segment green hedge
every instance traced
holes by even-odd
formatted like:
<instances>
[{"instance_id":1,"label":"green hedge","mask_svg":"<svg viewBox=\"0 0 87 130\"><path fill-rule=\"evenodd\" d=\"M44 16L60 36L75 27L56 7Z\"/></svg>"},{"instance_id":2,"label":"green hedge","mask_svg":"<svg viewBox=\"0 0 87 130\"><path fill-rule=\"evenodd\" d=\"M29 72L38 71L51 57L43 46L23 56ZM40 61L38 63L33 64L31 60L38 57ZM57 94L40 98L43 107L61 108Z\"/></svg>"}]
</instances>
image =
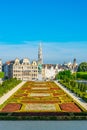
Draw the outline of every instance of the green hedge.
<instances>
[{"instance_id":1,"label":"green hedge","mask_svg":"<svg viewBox=\"0 0 87 130\"><path fill-rule=\"evenodd\" d=\"M0 72L0 78L4 78L4 72Z\"/></svg>"},{"instance_id":2,"label":"green hedge","mask_svg":"<svg viewBox=\"0 0 87 130\"><path fill-rule=\"evenodd\" d=\"M15 79L17 78L13 78L13 79L6 80L1 84L0 85L0 96L1 96L5 93L6 93L20 83L22 81Z\"/></svg>"},{"instance_id":3,"label":"green hedge","mask_svg":"<svg viewBox=\"0 0 87 130\"><path fill-rule=\"evenodd\" d=\"M87 72L77 72L76 75L76 77L80 79L84 79L87 80Z\"/></svg>"},{"instance_id":4,"label":"green hedge","mask_svg":"<svg viewBox=\"0 0 87 130\"><path fill-rule=\"evenodd\" d=\"M87 89L87 84L79 83L75 82L77 81L72 80L68 82L65 82L65 80L60 80L59 82L67 88L73 92L78 96L82 98L83 100L87 102L87 91L86 93Z\"/></svg>"}]
</instances>

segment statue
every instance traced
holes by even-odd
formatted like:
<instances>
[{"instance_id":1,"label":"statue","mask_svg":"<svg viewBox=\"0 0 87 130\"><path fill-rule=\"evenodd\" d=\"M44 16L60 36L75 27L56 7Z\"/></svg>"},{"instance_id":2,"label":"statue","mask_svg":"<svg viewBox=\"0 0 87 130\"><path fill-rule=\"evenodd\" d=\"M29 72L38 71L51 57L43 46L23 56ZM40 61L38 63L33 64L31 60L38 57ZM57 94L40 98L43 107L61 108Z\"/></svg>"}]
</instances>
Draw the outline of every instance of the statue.
<instances>
[{"instance_id":1,"label":"statue","mask_svg":"<svg viewBox=\"0 0 87 130\"><path fill-rule=\"evenodd\" d=\"M42 71L42 65L40 63L38 66L38 72L41 73Z\"/></svg>"}]
</instances>

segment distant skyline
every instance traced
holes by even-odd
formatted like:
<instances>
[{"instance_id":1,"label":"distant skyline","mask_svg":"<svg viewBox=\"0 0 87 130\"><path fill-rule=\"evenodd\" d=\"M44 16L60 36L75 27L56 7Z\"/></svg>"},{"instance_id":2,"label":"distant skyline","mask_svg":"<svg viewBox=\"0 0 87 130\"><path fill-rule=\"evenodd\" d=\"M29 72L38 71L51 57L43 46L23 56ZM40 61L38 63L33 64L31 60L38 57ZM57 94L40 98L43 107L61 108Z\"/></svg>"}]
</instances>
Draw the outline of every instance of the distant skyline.
<instances>
[{"instance_id":1,"label":"distant skyline","mask_svg":"<svg viewBox=\"0 0 87 130\"><path fill-rule=\"evenodd\" d=\"M69 42L65 43L53 42L55 43L51 42L42 42L43 59L43 62L46 63L55 63L53 64L57 63L72 62L74 58L76 58L78 63L85 61L87 61L87 42ZM21 58L19 59L25 58L29 58L32 63L32 60L38 60L38 49L40 42L41 41L25 41L19 44L11 44L3 43L5 44L0 43L0 57L3 61L4 62L10 60L14 60L16 58Z\"/></svg>"},{"instance_id":2,"label":"distant skyline","mask_svg":"<svg viewBox=\"0 0 87 130\"><path fill-rule=\"evenodd\" d=\"M0 1L0 57L3 61L16 59L16 57L21 58L27 57L31 60L33 59L37 60L38 47L41 40L43 48L44 63L60 63L72 61L75 57L77 60L77 62L87 61L87 1L85 0L33 0L13 0L15 1L9 0L2 0L4 1Z\"/></svg>"}]
</instances>

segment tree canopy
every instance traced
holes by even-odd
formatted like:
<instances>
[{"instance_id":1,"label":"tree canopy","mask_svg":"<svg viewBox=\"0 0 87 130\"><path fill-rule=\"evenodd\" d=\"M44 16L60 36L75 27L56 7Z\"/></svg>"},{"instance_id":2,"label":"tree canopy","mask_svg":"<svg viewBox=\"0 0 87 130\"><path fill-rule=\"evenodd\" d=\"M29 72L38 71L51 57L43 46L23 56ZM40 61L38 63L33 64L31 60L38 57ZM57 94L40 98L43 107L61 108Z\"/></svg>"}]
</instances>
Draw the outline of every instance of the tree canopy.
<instances>
[{"instance_id":1,"label":"tree canopy","mask_svg":"<svg viewBox=\"0 0 87 130\"><path fill-rule=\"evenodd\" d=\"M87 70L87 62L82 62L78 67L78 72L86 72Z\"/></svg>"},{"instance_id":2,"label":"tree canopy","mask_svg":"<svg viewBox=\"0 0 87 130\"><path fill-rule=\"evenodd\" d=\"M56 76L56 79L62 79L71 78L72 76L71 71L70 70L67 70L59 72Z\"/></svg>"}]
</instances>

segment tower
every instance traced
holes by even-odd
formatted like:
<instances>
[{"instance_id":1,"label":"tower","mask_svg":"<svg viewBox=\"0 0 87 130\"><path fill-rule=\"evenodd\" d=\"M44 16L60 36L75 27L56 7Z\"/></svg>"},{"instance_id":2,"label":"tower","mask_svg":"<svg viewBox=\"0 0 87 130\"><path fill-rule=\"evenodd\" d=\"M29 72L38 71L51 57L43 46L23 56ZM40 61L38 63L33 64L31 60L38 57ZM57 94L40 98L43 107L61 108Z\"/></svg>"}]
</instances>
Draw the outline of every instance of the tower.
<instances>
[{"instance_id":1,"label":"tower","mask_svg":"<svg viewBox=\"0 0 87 130\"><path fill-rule=\"evenodd\" d=\"M43 64L43 60L42 51L42 47L41 42L38 49L38 64Z\"/></svg>"},{"instance_id":2,"label":"tower","mask_svg":"<svg viewBox=\"0 0 87 130\"><path fill-rule=\"evenodd\" d=\"M77 66L76 59L74 57L72 68L74 72L77 71Z\"/></svg>"},{"instance_id":3,"label":"tower","mask_svg":"<svg viewBox=\"0 0 87 130\"><path fill-rule=\"evenodd\" d=\"M73 67L76 67L76 58L74 58L73 63Z\"/></svg>"},{"instance_id":4,"label":"tower","mask_svg":"<svg viewBox=\"0 0 87 130\"><path fill-rule=\"evenodd\" d=\"M42 66L43 62L42 53L42 49L41 42L38 49L38 80L41 81L42 81Z\"/></svg>"}]
</instances>

